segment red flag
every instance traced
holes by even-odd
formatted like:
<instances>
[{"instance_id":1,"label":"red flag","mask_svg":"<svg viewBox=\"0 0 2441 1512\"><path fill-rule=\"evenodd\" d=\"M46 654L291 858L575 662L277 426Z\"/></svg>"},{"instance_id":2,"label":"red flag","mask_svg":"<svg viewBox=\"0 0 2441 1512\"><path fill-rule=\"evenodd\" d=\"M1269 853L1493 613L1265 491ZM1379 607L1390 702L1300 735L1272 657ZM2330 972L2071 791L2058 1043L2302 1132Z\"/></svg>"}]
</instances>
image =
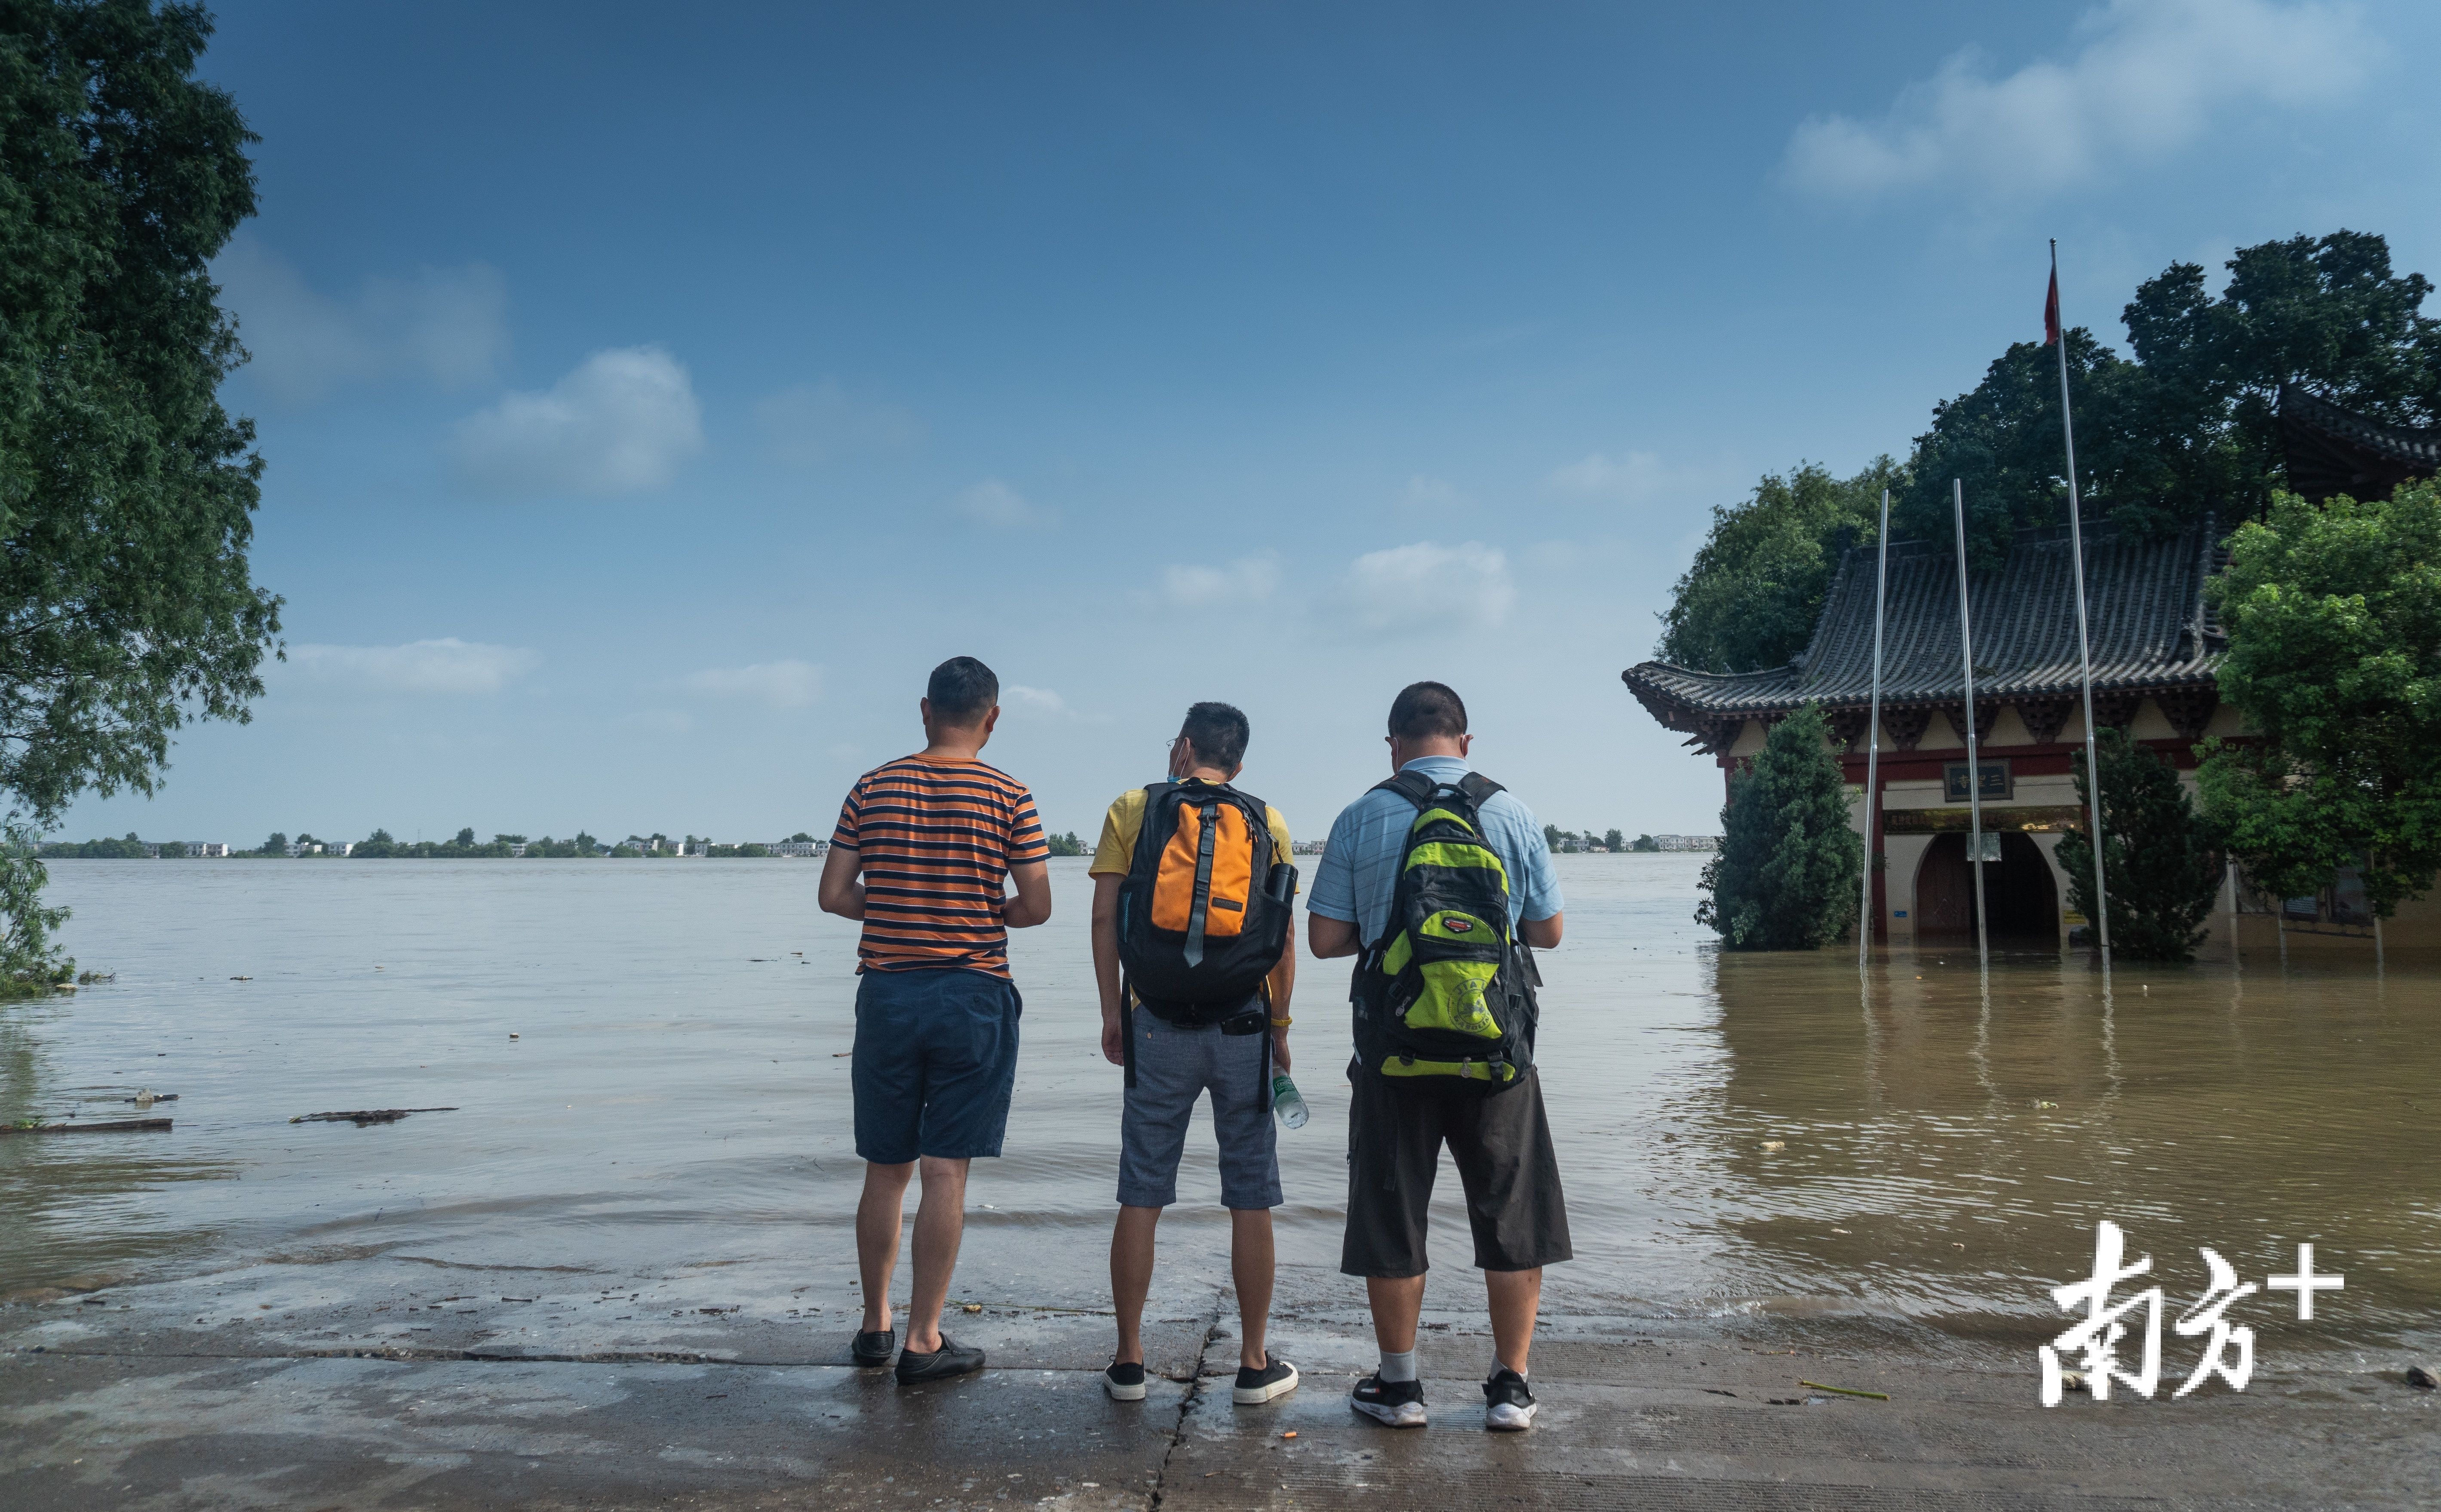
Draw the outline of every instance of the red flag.
<instances>
[{"instance_id":1,"label":"red flag","mask_svg":"<svg viewBox=\"0 0 2441 1512\"><path fill-rule=\"evenodd\" d=\"M2044 345L2049 346L2058 341L2061 334L2056 270L2052 272L2044 313L2045 338Z\"/></svg>"}]
</instances>

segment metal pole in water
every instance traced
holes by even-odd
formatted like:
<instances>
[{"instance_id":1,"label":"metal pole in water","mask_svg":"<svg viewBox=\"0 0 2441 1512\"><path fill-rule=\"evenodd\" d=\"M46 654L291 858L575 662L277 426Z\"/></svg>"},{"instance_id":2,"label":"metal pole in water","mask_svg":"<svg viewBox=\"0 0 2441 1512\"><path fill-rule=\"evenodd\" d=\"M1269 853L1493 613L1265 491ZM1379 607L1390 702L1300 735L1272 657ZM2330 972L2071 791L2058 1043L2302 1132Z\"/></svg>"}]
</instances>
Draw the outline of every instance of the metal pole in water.
<instances>
[{"instance_id":1,"label":"metal pole in water","mask_svg":"<svg viewBox=\"0 0 2441 1512\"><path fill-rule=\"evenodd\" d=\"M2104 845L2087 604L2081 538L2081 506L2073 445L2065 321L2056 333L2069 494L2075 603L2080 658L2096 914L2093 922L2106 981L2109 972L2110 951L2103 852ZM2056 311L2057 264L2056 239L2051 239L2052 304Z\"/></svg>"},{"instance_id":2,"label":"metal pole in water","mask_svg":"<svg viewBox=\"0 0 2441 1512\"><path fill-rule=\"evenodd\" d=\"M1886 602L1889 532L1890 490L1884 489L1881 507L1871 700L1868 729L1869 743L1868 768L1864 798L1865 842L1858 930L1860 972L1867 968L1872 933L1879 922L1872 905L1873 860L1878 824L1877 806L1878 723L1883 658L1884 610Z\"/></svg>"},{"instance_id":3,"label":"metal pole in water","mask_svg":"<svg viewBox=\"0 0 2441 1512\"><path fill-rule=\"evenodd\" d=\"M1980 750L1976 726L1966 546L1963 523L1962 481L1953 478L1953 495L1957 541L1961 626L1971 832L1970 862L1975 881L1977 940L1980 963L1988 970L1988 950L1980 800Z\"/></svg>"}]
</instances>

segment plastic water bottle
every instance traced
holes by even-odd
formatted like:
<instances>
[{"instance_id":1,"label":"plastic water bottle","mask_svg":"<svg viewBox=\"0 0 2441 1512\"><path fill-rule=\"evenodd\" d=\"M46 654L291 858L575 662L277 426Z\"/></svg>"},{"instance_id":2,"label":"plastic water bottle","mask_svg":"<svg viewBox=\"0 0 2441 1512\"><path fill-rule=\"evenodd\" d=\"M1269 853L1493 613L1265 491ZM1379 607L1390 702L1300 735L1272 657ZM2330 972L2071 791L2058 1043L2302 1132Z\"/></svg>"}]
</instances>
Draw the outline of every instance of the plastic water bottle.
<instances>
[{"instance_id":1,"label":"plastic water bottle","mask_svg":"<svg viewBox=\"0 0 2441 1512\"><path fill-rule=\"evenodd\" d=\"M1289 1074L1282 1072L1275 1075L1273 1082L1275 1108L1284 1125L1292 1130L1303 1127L1310 1116L1310 1111Z\"/></svg>"}]
</instances>

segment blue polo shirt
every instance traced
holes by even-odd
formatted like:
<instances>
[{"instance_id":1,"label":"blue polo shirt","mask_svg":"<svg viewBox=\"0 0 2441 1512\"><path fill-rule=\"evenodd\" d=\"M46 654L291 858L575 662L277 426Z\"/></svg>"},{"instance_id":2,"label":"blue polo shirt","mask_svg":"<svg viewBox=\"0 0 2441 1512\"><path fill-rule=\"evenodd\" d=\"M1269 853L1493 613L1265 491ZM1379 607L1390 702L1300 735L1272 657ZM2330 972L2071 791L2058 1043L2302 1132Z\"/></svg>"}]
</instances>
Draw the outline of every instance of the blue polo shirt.
<instances>
[{"instance_id":1,"label":"blue polo shirt","mask_svg":"<svg viewBox=\"0 0 2441 1512\"><path fill-rule=\"evenodd\" d=\"M1332 825L1308 897L1310 911L1358 925L1360 941L1369 945L1384 932L1405 839L1418 810L1400 794L1373 789L1342 811ZM1514 923L1547 918L1563 911L1564 901L1545 837L1530 810L1505 789L1481 806L1479 816L1487 839L1508 872ZM1408 763L1401 770L1421 772L1437 782L1456 785L1471 769L1465 759L1431 755Z\"/></svg>"}]
</instances>

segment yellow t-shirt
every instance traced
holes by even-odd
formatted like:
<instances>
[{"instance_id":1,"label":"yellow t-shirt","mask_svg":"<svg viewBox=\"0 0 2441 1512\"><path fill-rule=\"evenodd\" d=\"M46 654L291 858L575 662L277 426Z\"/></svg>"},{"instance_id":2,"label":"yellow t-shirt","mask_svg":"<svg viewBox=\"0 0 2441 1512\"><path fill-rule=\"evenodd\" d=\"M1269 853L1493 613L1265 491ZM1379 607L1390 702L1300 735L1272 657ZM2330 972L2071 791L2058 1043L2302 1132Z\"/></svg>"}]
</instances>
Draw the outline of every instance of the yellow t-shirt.
<instances>
[{"instance_id":1,"label":"yellow t-shirt","mask_svg":"<svg viewBox=\"0 0 2441 1512\"><path fill-rule=\"evenodd\" d=\"M1110 806L1088 874L1096 875L1113 874L1124 876L1129 871L1146 810L1146 791L1140 787L1124 793ZM1292 844L1289 831L1278 810L1267 804L1265 808L1267 826L1272 838L1275 863L1292 859Z\"/></svg>"}]
</instances>

